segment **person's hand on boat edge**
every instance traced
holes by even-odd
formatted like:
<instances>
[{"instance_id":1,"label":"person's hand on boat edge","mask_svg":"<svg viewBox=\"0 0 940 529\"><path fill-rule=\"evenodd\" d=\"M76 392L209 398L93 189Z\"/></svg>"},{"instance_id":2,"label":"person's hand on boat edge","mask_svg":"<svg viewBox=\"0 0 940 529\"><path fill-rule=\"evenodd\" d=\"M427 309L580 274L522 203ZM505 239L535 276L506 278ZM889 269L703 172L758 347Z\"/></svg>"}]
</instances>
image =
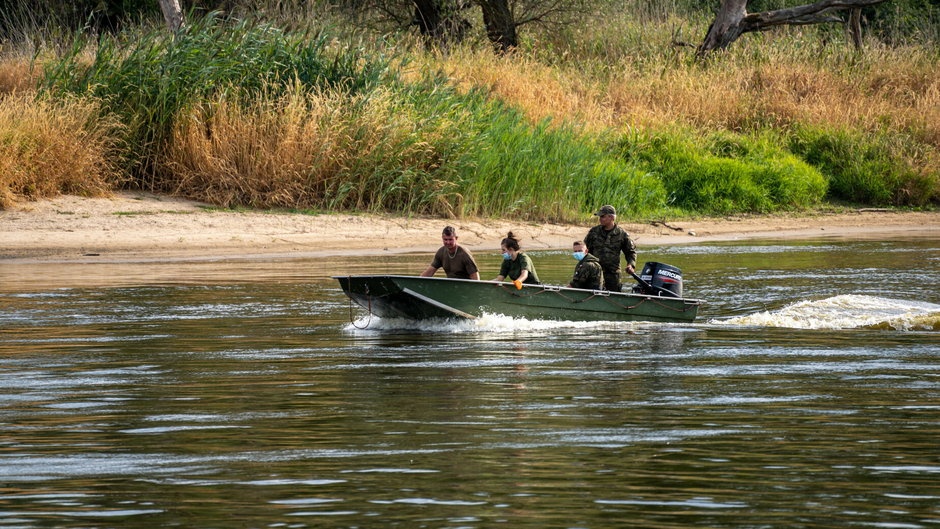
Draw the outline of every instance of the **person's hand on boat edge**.
<instances>
[{"instance_id":1,"label":"person's hand on boat edge","mask_svg":"<svg viewBox=\"0 0 940 529\"><path fill-rule=\"evenodd\" d=\"M517 279L515 280L512 281L512 282L518 290L521 290L523 287L522 281L521 281Z\"/></svg>"}]
</instances>

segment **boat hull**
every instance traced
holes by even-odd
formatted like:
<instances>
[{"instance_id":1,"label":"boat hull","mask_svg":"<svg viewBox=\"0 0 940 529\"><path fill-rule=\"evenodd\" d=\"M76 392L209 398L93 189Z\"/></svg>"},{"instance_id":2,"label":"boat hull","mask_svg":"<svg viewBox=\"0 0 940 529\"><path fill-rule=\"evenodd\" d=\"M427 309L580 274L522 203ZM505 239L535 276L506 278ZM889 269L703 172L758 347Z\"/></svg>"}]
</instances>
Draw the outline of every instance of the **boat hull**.
<instances>
[{"instance_id":1,"label":"boat hull","mask_svg":"<svg viewBox=\"0 0 940 529\"><path fill-rule=\"evenodd\" d=\"M454 318L473 319L485 313L530 319L577 321L627 321L690 322L695 319L701 300L556 287L545 285L526 285L520 290L510 283L427 277L384 275L363 276L335 276L346 295L371 313L383 318L403 318L417 320L435 318Z\"/></svg>"}]
</instances>

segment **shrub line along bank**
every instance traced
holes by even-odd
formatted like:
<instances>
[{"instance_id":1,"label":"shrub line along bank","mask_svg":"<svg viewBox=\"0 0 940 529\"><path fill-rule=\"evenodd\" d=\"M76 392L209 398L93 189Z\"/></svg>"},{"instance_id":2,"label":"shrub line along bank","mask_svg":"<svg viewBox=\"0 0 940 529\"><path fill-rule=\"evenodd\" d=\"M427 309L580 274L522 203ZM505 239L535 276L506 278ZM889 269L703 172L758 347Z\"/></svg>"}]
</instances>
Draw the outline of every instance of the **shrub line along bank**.
<instances>
[{"instance_id":1,"label":"shrub line along bank","mask_svg":"<svg viewBox=\"0 0 940 529\"><path fill-rule=\"evenodd\" d=\"M58 191L96 192L103 185L129 185L178 194L225 206L384 210L416 214L521 217L546 220L575 220L600 203L618 203L627 215L754 212L811 207L828 198L877 205L928 205L940 201L940 177L934 168L913 168L891 141L899 135L868 135L842 128L794 124L788 128L752 127L746 132L713 131L672 123L627 129L587 127L548 118L533 122L516 105L482 89L458 90L448 78L430 71L405 79L400 67L413 51L390 52L336 41L328 32L287 32L270 25L208 17L192 24L174 40L159 31L102 37L89 61L83 41L46 67L37 99L6 97L0 103L0 137L13 138L0 144L12 166L31 166L42 144L71 136L75 145L93 143L100 159L84 171L100 177L71 182L65 166ZM0 174L4 197L53 193L37 183L48 170L20 171L13 179ZM48 113L80 116L69 123L25 132L19 120L35 109ZM50 156L69 156L65 147Z\"/></svg>"}]
</instances>

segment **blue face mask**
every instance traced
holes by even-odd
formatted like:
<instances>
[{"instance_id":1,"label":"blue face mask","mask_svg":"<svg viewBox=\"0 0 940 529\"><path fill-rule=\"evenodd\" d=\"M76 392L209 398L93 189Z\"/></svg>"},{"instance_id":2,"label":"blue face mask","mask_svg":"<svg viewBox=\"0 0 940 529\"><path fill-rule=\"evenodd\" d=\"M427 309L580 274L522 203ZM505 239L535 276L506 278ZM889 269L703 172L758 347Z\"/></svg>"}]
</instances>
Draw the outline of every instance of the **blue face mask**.
<instances>
[{"instance_id":1,"label":"blue face mask","mask_svg":"<svg viewBox=\"0 0 940 529\"><path fill-rule=\"evenodd\" d=\"M585 256L585 252L573 252L573 256L576 260L581 261Z\"/></svg>"},{"instance_id":2,"label":"blue face mask","mask_svg":"<svg viewBox=\"0 0 940 529\"><path fill-rule=\"evenodd\" d=\"M511 259L511 255L508 253L503 253L502 255L505 261Z\"/></svg>"}]
</instances>

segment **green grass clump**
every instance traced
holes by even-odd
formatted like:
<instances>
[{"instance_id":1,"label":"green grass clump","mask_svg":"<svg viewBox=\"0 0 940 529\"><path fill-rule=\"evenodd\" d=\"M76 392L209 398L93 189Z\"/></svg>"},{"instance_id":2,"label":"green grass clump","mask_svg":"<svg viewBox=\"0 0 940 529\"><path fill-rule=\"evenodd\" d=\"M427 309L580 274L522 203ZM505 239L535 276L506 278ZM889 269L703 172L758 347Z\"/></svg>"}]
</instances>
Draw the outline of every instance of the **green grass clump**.
<instances>
[{"instance_id":1,"label":"green grass clump","mask_svg":"<svg viewBox=\"0 0 940 529\"><path fill-rule=\"evenodd\" d=\"M885 206L904 205L922 206L940 200L940 174L914 169L909 162L916 157L896 135L880 134L867 134L857 131L811 127L804 127L795 131L791 140L791 149L828 176L829 180L829 194L831 198L855 203Z\"/></svg>"},{"instance_id":2,"label":"green grass clump","mask_svg":"<svg viewBox=\"0 0 940 529\"><path fill-rule=\"evenodd\" d=\"M745 135L726 132L703 134L675 129L625 136L619 144L625 158L644 170L659 177L667 190L669 204L689 212L716 214L723 214L740 211L761 212L808 207L819 203L826 191L826 181L820 172L780 146L773 136Z\"/></svg>"},{"instance_id":3,"label":"green grass clump","mask_svg":"<svg viewBox=\"0 0 940 529\"><path fill-rule=\"evenodd\" d=\"M88 44L80 39L70 51L48 67L42 84L46 92L55 95L70 94L91 95L104 102L104 111L117 114L126 126L128 135L127 166L132 176L141 179L151 175L155 159L164 148L177 116L195 103L213 99L221 92L232 92L249 99L265 92L275 95L296 83L306 86L337 87L354 92L376 85L388 70L388 62L367 57L356 47L345 45L333 50L327 34L287 33L271 26L243 21L230 22L211 15L194 21L175 37L164 30L134 31L100 38L89 62L85 51Z\"/></svg>"},{"instance_id":4,"label":"green grass clump","mask_svg":"<svg viewBox=\"0 0 940 529\"><path fill-rule=\"evenodd\" d=\"M624 211L638 214L661 208L665 201L665 190L656 178L636 170L621 159L600 140L572 125L563 123L554 126L547 120L533 125L521 112L477 90L459 93L440 79L430 79L404 88L401 93L409 108L400 112L412 115L410 122L426 128L420 137L432 139L434 165L424 167L434 172L430 179L438 184L430 187L439 194L437 203L446 203L445 214L518 217L545 220L576 220L601 203L618 203Z\"/></svg>"},{"instance_id":5,"label":"green grass clump","mask_svg":"<svg viewBox=\"0 0 940 529\"><path fill-rule=\"evenodd\" d=\"M602 142L570 125L551 126L547 120L533 126L519 112L494 103L490 105L466 155L465 171L461 176L459 190L464 199L462 213L520 217L556 220L574 220L601 204L616 203L624 213L637 215L659 209L665 204L665 189L656 178L632 167L603 146Z\"/></svg>"}]
</instances>

